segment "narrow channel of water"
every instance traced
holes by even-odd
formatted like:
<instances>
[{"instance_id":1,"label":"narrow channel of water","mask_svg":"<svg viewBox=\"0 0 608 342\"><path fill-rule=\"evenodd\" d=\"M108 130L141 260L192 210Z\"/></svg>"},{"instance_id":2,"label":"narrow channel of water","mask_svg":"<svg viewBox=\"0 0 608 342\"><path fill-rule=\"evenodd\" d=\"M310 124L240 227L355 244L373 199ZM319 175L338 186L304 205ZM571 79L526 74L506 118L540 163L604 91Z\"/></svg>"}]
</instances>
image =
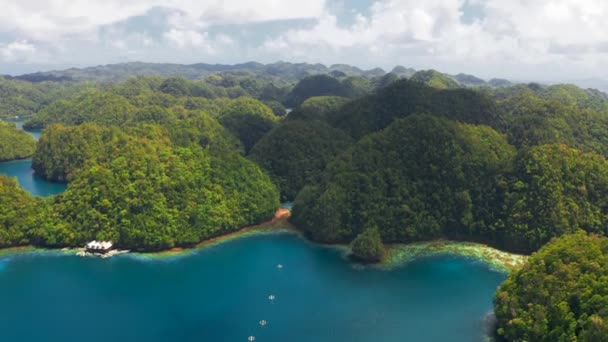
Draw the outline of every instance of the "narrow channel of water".
<instances>
[{"instance_id":1,"label":"narrow channel of water","mask_svg":"<svg viewBox=\"0 0 608 342\"><path fill-rule=\"evenodd\" d=\"M4 162L0 162L0 175L5 175L11 177L16 177L19 183L22 187L33 195L45 197L58 194L66 190L67 185L62 183L55 183L47 181L35 175L33 170L31 167L31 159L23 159L25 160L20 160ZM5 120L14 123L19 129L23 129L24 120ZM25 131L38 140L39 140L42 131Z\"/></svg>"},{"instance_id":2,"label":"narrow channel of water","mask_svg":"<svg viewBox=\"0 0 608 342\"><path fill-rule=\"evenodd\" d=\"M0 174L12 177L16 177L19 183L22 187L33 195L45 197L58 194L66 190L68 184L50 182L35 175L34 171L31 167L32 162L30 158L22 160L4 162L0 162Z\"/></svg>"}]
</instances>

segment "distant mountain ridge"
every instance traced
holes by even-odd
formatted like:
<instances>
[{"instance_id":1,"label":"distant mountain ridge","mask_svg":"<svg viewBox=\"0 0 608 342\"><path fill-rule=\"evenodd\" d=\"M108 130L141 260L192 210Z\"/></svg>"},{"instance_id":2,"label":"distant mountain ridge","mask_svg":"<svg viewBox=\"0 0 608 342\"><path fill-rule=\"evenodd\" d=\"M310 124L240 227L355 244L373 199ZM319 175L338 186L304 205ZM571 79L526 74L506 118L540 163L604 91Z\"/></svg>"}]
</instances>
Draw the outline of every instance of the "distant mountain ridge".
<instances>
[{"instance_id":1,"label":"distant mountain ridge","mask_svg":"<svg viewBox=\"0 0 608 342\"><path fill-rule=\"evenodd\" d=\"M16 76L0 75L4 79L25 81L34 83L47 82L79 82L88 81L111 82L120 82L136 76L182 77L188 79L199 79L217 73L229 73L239 75L249 75L271 80L279 83L294 84L309 76L318 75L328 75L336 78L357 77L362 77L370 79L382 77L389 75L394 78L404 78L417 80L432 86L437 85L442 88L467 87L490 87L494 88L505 87L528 82L520 81L514 81L498 78L486 80L473 75L461 73L453 75L433 70L418 70L401 66L395 66L390 72L380 68L365 70L358 67L345 64L335 64L328 66L318 63L295 63L279 61L275 63L265 64L251 61L237 64L210 64L206 63L186 64L133 62L103 65L81 68L73 68L24 74ZM598 89L603 92L608 92L608 81L597 79L566 81L584 88ZM550 85L555 82L542 82Z\"/></svg>"},{"instance_id":2,"label":"distant mountain ridge","mask_svg":"<svg viewBox=\"0 0 608 342\"><path fill-rule=\"evenodd\" d=\"M423 81L429 79L429 75L439 78L453 86L481 86L493 84L475 76L462 74L453 76L433 70L424 70L420 71L402 66L396 66L389 72L379 68L365 70L358 67L345 64L336 64L328 66L322 64L279 62L268 64L250 62L231 65L199 63L186 65L182 64L160 63L129 62L125 63L102 65L83 68L74 68L32 73L15 76L2 76L6 78L37 83L46 81L59 82L74 82L91 81L114 82L124 81L131 77L138 76L181 77L188 79L199 79L215 73L228 73L257 76L291 83L295 83L308 76L325 74L337 78L357 76L355 77L376 78L391 74L401 78L419 78ZM505 80L501 85L512 84Z\"/></svg>"},{"instance_id":3,"label":"distant mountain ridge","mask_svg":"<svg viewBox=\"0 0 608 342\"><path fill-rule=\"evenodd\" d=\"M334 71L339 76L357 76L371 78L385 75L386 71L380 68L376 68L369 70L364 70L357 67L343 64L336 64L328 67L321 64L279 62L268 64L263 64L255 62L250 62L232 65L199 63L187 65L182 64L160 63L129 62L125 63L104 65L82 68L74 68L44 72L39 72L15 76L3 76L7 79L14 79L32 82L54 81L58 82L73 81L105 81L110 82L123 81L134 76L182 77L189 79L199 79L214 73L223 72L250 74L270 78L275 78L289 82L296 82L308 76L322 74L330 74Z\"/></svg>"}]
</instances>

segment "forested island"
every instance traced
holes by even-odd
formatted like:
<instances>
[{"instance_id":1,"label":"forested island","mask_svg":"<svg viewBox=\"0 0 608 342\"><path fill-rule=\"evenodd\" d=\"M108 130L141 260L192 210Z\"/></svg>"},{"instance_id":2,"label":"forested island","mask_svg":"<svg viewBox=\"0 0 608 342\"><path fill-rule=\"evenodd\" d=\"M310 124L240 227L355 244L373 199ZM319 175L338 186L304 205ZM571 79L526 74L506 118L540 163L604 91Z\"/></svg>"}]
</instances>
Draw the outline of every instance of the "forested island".
<instances>
[{"instance_id":1,"label":"forested island","mask_svg":"<svg viewBox=\"0 0 608 342\"><path fill-rule=\"evenodd\" d=\"M14 123L0 121L0 162L26 158L30 157L34 154L36 147L36 142L30 135L23 131L16 128Z\"/></svg>"},{"instance_id":2,"label":"forested island","mask_svg":"<svg viewBox=\"0 0 608 342\"><path fill-rule=\"evenodd\" d=\"M271 219L281 201L294 201L291 222L307 237L320 243L351 244L354 258L371 263L383 260L386 244L444 239L482 243L510 252L533 254L523 269L513 272L496 294L497 337L511 341L608 340L608 278L606 274L608 216L608 95L570 85L513 84L503 80L484 81L469 75L448 75L432 70L418 72L400 67L390 71L298 64L259 65L255 63L229 67L193 66L167 67L139 64L108 66L105 71L84 69L0 78L0 117L33 115L24 128L45 129L38 143L10 123L0 124L0 161L32 157L32 166L37 175L51 181L68 183L67 192L48 198L35 197L22 190L15 180L0 175L0 246L74 247L91 240L112 240L118 247L142 251L156 251L188 246Z\"/></svg>"}]
</instances>

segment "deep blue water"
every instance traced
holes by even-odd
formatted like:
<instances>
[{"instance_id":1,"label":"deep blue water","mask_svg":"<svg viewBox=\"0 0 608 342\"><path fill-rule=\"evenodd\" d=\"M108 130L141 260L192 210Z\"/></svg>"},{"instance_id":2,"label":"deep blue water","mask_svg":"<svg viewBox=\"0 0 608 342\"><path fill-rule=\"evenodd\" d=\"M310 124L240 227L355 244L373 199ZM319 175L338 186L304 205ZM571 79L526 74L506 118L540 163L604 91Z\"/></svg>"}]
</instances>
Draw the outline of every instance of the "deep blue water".
<instances>
[{"instance_id":1,"label":"deep blue water","mask_svg":"<svg viewBox=\"0 0 608 342\"><path fill-rule=\"evenodd\" d=\"M126 255L107 260L43 254L17 254L0 260L0 329L3 341L149 341L246 341L251 334L259 341L418 341L481 341L483 334L483 318L490 309L493 292L506 275L491 270L482 263L458 257L436 257L423 259L391 271L357 268L342 258L337 251L313 245L295 236L286 234L243 238L184 256L165 259L152 259ZM260 320L267 320L265 328L258 325ZM277 297L273 302L267 298L272 294Z\"/></svg>"},{"instance_id":2,"label":"deep blue water","mask_svg":"<svg viewBox=\"0 0 608 342\"><path fill-rule=\"evenodd\" d=\"M35 175L33 169L31 169L31 159L23 159L25 160L20 160L5 162L0 162L0 175L6 175L12 177L16 177L20 185L26 190L34 195L46 197L47 196L54 195L63 192L67 187L67 185L62 183L55 183L47 181Z\"/></svg>"}]
</instances>

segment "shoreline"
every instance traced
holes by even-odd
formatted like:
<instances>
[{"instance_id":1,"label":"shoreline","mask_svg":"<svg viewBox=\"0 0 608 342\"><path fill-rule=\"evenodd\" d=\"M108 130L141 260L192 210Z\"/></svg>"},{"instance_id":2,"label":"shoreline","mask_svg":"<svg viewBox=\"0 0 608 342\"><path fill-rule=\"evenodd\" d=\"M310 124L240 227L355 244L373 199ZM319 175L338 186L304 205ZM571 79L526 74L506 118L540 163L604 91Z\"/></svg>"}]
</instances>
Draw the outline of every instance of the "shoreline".
<instances>
[{"instance_id":1,"label":"shoreline","mask_svg":"<svg viewBox=\"0 0 608 342\"><path fill-rule=\"evenodd\" d=\"M426 242L418 242L407 244L386 244L386 257L380 263L367 265L353 264L364 268L373 268L385 270L389 270L406 265L421 258L445 255L468 258L482 262L495 271L508 273L524 264L528 256L504 252L483 244L470 242L460 242L445 240L437 240ZM333 249L341 253L345 259L350 251L348 244L318 244L305 239L302 235L288 220L292 213L287 208L279 208L271 220L258 225L246 227L234 232L208 239L188 248L178 247L158 252L133 252L121 254L138 259L167 259L191 255L205 249L238 239L260 235L281 234L294 234L315 245ZM32 246L19 246L0 249L0 258L14 254L43 252L58 253L75 256L82 248L45 249Z\"/></svg>"},{"instance_id":2,"label":"shoreline","mask_svg":"<svg viewBox=\"0 0 608 342\"><path fill-rule=\"evenodd\" d=\"M138 258L158 259L185 256L192 254L204 249L222 244L231 241L242 238L260 235L265 235L283 233L288 233L296 235L301 235L288 220L291 214L290 211L284 208L280 208L276 212L274 217L269 221L257 225L245 227L237 231L218 236L202 241L191 247L176 247L168 250L148 253L136 252L129 253L128 255Z\"/></svg>"},{"instance_id":3,"label":"shoreline","mask_svg":"<svg viewBox=\"0 0 608 342\"><path fill-rule=\"evenodd\" d=\"M386 257L377 267L390 269L401 266L425 257L444 256L455 256L467 258L481 262L485 264L495 271L508 273L522 266L527 260L529 256L502 251L481 243L455 241L447 240L436 240L425 242L418 242L407 244L394 244L386 246Z\"/></svg>"}]
</instances>

